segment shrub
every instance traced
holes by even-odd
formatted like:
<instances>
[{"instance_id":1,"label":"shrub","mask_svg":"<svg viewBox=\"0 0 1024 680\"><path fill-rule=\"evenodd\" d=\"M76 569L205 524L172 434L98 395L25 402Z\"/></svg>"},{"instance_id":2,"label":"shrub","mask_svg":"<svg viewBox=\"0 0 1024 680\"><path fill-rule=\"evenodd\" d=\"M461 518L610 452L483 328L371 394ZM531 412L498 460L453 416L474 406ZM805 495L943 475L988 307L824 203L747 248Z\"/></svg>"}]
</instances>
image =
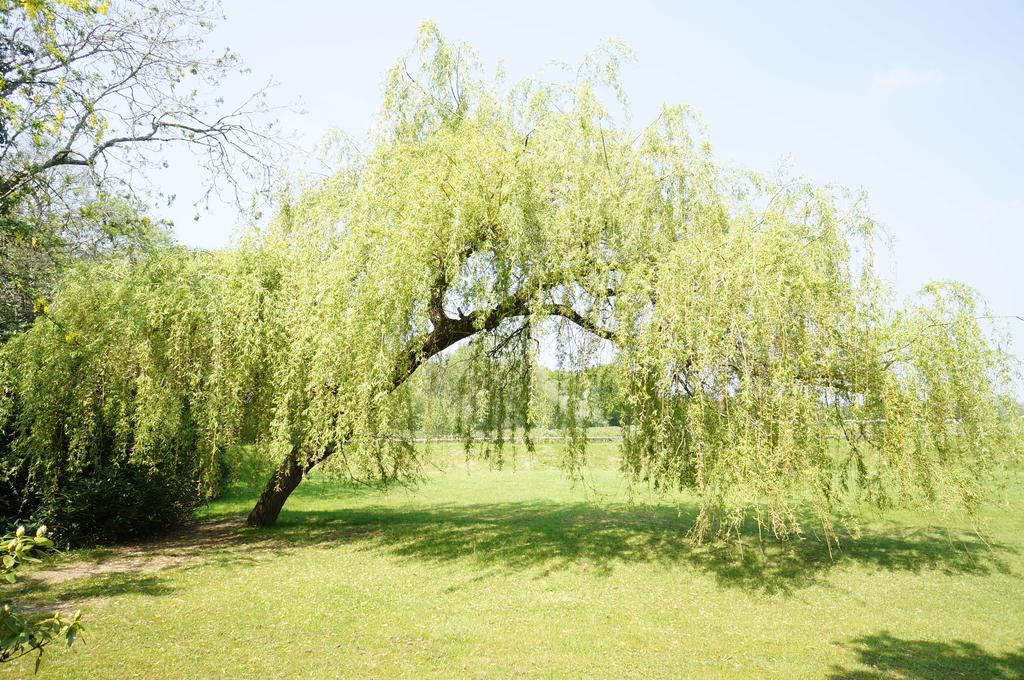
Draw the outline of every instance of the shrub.
<instances>
[{"instance_id":1,"label":"shrub","mask_svg":"<svg viewBox=\"0 0 1024 680\"><path fill-rule=\"evenodd\" d=\"M187 519L196 506L217 492L220 477L217 459L221 448L199 434L211 423L195 393L197 368L210 354L181 329L200 335L196 255L170 248L138 269L117 261L71 273L58 292L58 300L31 329L9 340L0 349L0 518L46 522L60 543L97 543L133 538L174 526ZM172 373L165 370L166 352L173 352L180 362Z\"/></svg>"},{"instance_id":2,"label":"shrub","mask_svg":"<svg viewBox=\"0 0 1024 680\"><path fill-rule=\"evenodd\" d=\"M68 648L77 640L82 628L78 611L70 619L57 612L44 616L25 614L4 601L0 607L0 664L30 654L36 654L36 671L46 647L58 640L63 640ZM39 561L31 554L52 549L54 545L47 534L47 526L40 526L34 534L26 532L24 525L0 537L0 571L5 581L12 583L16 581L16 572L23 563Z\"/></svg>"}]
</instances>

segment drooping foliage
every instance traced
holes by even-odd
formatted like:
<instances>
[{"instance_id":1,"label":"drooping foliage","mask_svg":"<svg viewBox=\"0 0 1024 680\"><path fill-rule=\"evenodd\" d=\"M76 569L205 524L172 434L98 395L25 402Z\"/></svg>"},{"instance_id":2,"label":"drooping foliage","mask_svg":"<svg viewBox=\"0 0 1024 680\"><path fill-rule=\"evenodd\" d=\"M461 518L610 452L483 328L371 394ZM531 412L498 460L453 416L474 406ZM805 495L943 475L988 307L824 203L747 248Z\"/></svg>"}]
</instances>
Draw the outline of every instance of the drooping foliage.
<instances>
[{"instance_id":1,"label":"drooping foliage","mask_svg":"<svg viewBox=\"0 0 1024 680\"><path fill-rule=\"evenodd\" d=\"M367 145L346 144L335 175L300 183L268 225L253 229L228 250L199 254L170 250L141 263L84 268L67 280L46 317L2 349L4 466L18 469L42 498L55 498L78 471L126 464L158 474L183 470L198 497L215 489L217 451L239 442L257 442L282 460L282 474L320 464L356 476L390 480L417 470L405 416L411 399L404 383L420 364L459 342L468 342L456 384L475 416L465 421L501 445L513 427L535 422L534 365L545 342L566 367L590 365L612 346L617 389L624 403L622 467L631 482L695 490L701 511L693 536L734 528L750 513L781 537L799 531L797 507L810 507L830 533L833 518L858 499L883 507L925 501L945 507L977 508L986 474L1018 446L1010 405L1009 361L985 326L985 310L967 288L955 284L930 286L912 305L898 308L873 266L875 228L860 198L802 181L727 170L715 162L701 126L684 107L667 107L648 126L631 126L617 77L622 50L611 45L553 80L532 79L513 86L484 75L468 47L449 44L428 24L416 49L390 74L379 125ZM572 473L585 464L585 435L569 416L566 466ZM588 373L567 382L566 409L573 413Z\"/></svg>"},{"instance_id":2,"label":"drooping foliage","mask_svg":"<svg viewBox=\"0 0 1024 680\"><path fill-rule=\"evenodd\" d=\"M53 309L26 334L15 336L3 350L4 395L0 411L4 423L3 460L4 473L3 516L28 517L53 523L60 539L72 534L81 541L127 537L181 522L212 489L216 452L207 433L212 415L200 393L205 376L209 337L196 330L210 326L210 310L200 305L212 290L214 259L168 250L141 262L120 261L80 268L65 279Z\"/></svg>"}]
</instances>

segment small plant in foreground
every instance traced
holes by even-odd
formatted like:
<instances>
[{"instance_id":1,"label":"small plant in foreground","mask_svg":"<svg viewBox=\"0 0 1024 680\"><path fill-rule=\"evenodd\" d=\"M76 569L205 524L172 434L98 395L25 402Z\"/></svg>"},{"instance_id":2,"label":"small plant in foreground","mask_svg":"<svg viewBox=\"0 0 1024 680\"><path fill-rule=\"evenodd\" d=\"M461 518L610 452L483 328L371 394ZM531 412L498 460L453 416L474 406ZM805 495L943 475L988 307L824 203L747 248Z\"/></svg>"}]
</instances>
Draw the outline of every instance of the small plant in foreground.
<instances>
[{"instance_id":1,"label":"small plant in foreground","mask_svg":"<svg viewBox=\"0 0 1024 680\"><path fill-rule=\"evenodd\" d=\"M69 618L55 612L43 618L24 614L5 602L0 610L0 664L33 653L37 654L35 668L37 672L46 647L55 641L63 639L68 649L72 646L82 630L79 611ZM46 535L47 528L42 524L33 535L28 534L23 526L19 526L13 533L4 535L0 541L0 552L2 563L0 570L8 584L17 581L16 571L23 563L40 561L31 553L53 549L53 543Z\"/></svg>"}]
</instances>

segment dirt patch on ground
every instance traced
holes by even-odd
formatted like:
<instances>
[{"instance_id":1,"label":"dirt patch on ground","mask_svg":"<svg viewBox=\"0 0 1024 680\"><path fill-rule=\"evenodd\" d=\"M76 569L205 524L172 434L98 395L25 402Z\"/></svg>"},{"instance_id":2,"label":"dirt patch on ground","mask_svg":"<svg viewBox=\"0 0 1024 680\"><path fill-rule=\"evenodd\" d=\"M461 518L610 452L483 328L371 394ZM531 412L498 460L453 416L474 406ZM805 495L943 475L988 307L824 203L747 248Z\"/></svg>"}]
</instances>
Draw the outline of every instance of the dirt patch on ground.
<instances>
[{"instance_id":1,"label":"dirt patch on ground","mask_svg":"<svg viewBox=\"0 0 1024 680\"><path fill-rule=\"evenodd\" d=\"M54 585L90 577L123 572L150 573L173 567L183 566L190 561L202 558L212 551L221 550L244 543L241 539L244 531L242 518L228 518L196 522L171 533L135 544L115 546L99 550L93 555L32 571L28 575L33 582L46 585Z\"/></svg>"}]
</instances>

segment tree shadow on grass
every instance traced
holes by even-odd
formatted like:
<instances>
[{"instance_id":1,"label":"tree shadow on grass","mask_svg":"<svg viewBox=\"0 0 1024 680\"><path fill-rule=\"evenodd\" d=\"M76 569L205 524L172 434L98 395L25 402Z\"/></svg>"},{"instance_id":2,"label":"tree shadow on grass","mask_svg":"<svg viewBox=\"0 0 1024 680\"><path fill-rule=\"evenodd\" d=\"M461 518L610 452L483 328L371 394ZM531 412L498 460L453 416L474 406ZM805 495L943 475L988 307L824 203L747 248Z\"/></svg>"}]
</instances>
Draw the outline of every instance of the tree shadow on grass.
<instances>
[{"instance_id":1,"label":"tree shadow on grass","mask_svg":"<svg viewBox=\"0 0 1024 680\"><path fill-rule=\"evenodd\" d=\"M712 576L721 586L768 594L786 594L825 581L832 570L848 564L888 571L976 575L1012 573L1007 559L1018 552L1015 546L983 540L971 532L949 532L945 527L876 524L856 538L844 537L842 550L830 552L822 539L759 542L756 526L747 526L737 541L692 545L685 535L696 514L695 506L634 505L534 500L475 504L371 505L324 510L284 510L276 527L258 530L245 528L240 515L224 512L172 534L138 544L91 551L66 568L35 574L41 581L25 589L47 591L67 601L132 593L161 595L171 591L159 574L166 569L190 569L255 563L288 556L310 546L350 545L363 550L383 551L404 560L441 563L458 560L480 570L480 574L522 572L542 575L565 568L585 569L601 575L628 564L683 565ZM372 490L356 489L361 503L371 499Z\"/></svg>"},{"instance_id":2,"label":"tree shadow on grass","mask_svg":"<svg viewBox=\"0 0 1024 680\"><path fill-rule=\"evenodd\" d=\"M111 572L76 580L60 590L58 600L75 602L88 599L103 598L132 594L148 596L161 596L173 593L175 589L166 583L165 579L156 574L129 572Z\"/></svg>"},{"instance_id":3,"label":"tree shadow on grass","mask_svg":"<svg viewBox=\"0 0 1024 680\"><path fill-rule=\"evenodd\" d=\"M132 571L112 571L71 579L57 585L28 577L20 585L17 601L21 609L31 612L46 613L56 610L70 611L89 601L94 601L129 595L140 595L150 597L169 595L175 592L175 588L168 584L165 578L157 574Z\"/></svg>"},{"instance_id":4,"label":"tree shadow on grass","mask_svg":"<svg viewBox=\"0 0 1024 680\"><path fill-rule=\"evenodd\" d=\"M830 680L879 680L883 678L897 678L901 680L931 680L939 678L951 678L1005 680L1024 680L1024 646L1012 651L1001 654L988 652L977 644L965 641L954 641L950 643L899 639L884 633L859 637L843 646L857 654L860 668L834 668Z\"/></svg>"},{"instance_id":5,"label":"tree shadow on grass","mask_svg":"<svg viewBox=\"0 0 1024 680\"><path fill-rule=\"evenodd\" d=\"M606 574L619 565L645 563L668 565L685 564L712 575L721 585L768 593L787 593L820 582L832 568L846 564L869 565L888 571L936 571L949 574L1011 573L1005 557L1017 551L1009 546L984 541L973 533L951 533L940 527L903 527L893 524L844 541L844 549L830 554L826 543L814 539L758 542L756 527L747 527L740 542L718 542L697 546L688 542L685 532L696 512L694 507L639 506L603 506L590 503L563 503L534 501L463 505L432 505L424 507L373 506L324 512L283 511L277 528L240 534L239 540L280 542L281 547L336 542L359 543L367 549L384 550L403 559L439 562L466 559L490 570L539 570L541 574L572 566L585 567Z\"/></svg>"}]
</instances>

